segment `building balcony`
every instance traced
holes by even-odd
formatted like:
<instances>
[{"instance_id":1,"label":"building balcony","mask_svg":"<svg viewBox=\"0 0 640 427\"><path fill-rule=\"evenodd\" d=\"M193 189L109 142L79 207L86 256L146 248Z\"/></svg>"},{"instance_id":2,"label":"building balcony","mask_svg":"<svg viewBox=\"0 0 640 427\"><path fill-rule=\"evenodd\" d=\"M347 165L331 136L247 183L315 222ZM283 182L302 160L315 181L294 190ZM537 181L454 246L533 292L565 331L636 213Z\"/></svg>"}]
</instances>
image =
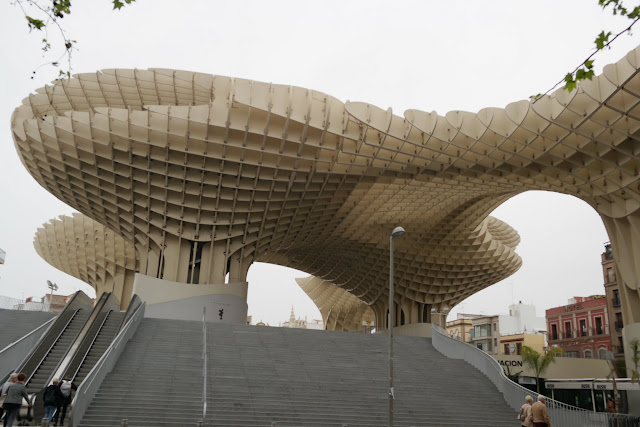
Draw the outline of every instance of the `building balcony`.
<instances>
[{"instance_id":1,"label":"building balcony","mask_svg":"<svg viewBox=\"0 0 640 427\"><path fill-rule=\"evenodd\" d=\"M616 354L623 354L624 352L624 347L622 346L614 346L613 349Z\"/></svg>"},{"instance_id":2,"label":"building balcony","mask_svg":"<svg viewBox=\"0 0 640 427\"><path fill-rule=\"evenodd\" d=\"M612 306L615 307L620 307L620 299L618 298L612 298Z\"/></svg>"}]
</instances>

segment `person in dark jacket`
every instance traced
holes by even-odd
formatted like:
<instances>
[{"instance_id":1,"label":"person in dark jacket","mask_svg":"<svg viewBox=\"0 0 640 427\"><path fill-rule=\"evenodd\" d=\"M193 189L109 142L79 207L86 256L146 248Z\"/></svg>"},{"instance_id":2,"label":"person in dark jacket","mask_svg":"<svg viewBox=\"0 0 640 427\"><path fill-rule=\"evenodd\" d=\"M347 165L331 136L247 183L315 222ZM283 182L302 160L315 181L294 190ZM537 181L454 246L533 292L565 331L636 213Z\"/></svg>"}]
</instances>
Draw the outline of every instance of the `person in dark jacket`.
<instances>
[{"instance_id":1,"label":"person in dark jacket","mask_svg":"<svg viewBox=\"0 0 640 427\"><path fill-rule=\"evenodd\" d=\"M64 397L63 398L62 403L58 406L53 419L54 426L58 426L58 420L60 426L63 426L65 419L68 406L72 403L72 391L77 389L76 385L73 383L71 378L64 378L60 385L60 389Z\"/></svg>"},{"instance_id":2,"label":"person in dark jacket","mask_svg":"<svg viewBox=\"0 0 640 427\"><path fill-rule=\"evenodd\" d=\"M59 380L56 378L54 378L51 385L46 388L43 394L43 400L45 408L45 417L51 422L52 419L57 408L63 404L64 396L59 386Z\"/></svg>"},{"instance_id":3,"label":"person in dark jacket","mask_svg":"<svg viewBox=\"0 0 640 427\"><path fill-rule=\"evenodd\" d=\"M27 402L29 407L31 407L31 402L25 386L26 374L20 373L17 378L17 382L10 385L8 389L7 396L4 402L3 406L7 415L7 427L12 427L22 405L23 397Z\"/></svg>"}]
</instances>

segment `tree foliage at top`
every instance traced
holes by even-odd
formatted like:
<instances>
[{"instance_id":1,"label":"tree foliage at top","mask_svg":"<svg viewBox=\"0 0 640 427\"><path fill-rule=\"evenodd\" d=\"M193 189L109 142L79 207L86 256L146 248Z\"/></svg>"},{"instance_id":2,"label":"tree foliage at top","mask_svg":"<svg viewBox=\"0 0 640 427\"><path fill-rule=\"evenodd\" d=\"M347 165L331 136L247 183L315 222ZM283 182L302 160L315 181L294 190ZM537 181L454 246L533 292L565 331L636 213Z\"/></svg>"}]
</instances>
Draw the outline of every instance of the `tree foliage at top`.
<instances>
[{"instance_id":1,"label":"tree foliage at top","mask_svg":"<svg viewBox=\"0 0 640 427\"><path fill-rule=\"evenodd\" d=\"M543 94L538 94L530 97L535 100L554 90L559 84L564 83L564 87L569 93L577 88L578 81L587 80L592 80L594 73L593 69L594 61L592 58L599 52L610 47L613 42L620 36L626 33L630 33L633 26L637 23L640 18L640 4L629 8L624 4L622 0L598 0L598 4L605 10L610 9L613 15L624 17L631 20L630 24L623 30L612 36L612 31L601 31L594 40L595 48L594 52L572 71L566 74L564 78Z\"/></svg>"},{"instance_id":2,"label":"tree foliage at top","mask_svg":"<svg viewBox=\"0 0 640 427\"><path fill-rule=\"evenodd\" d=\"M15 0L15 4L19 6L25 17L28 27L30 31L40 31L44 33L42 40L42 51L44 56L53 50L61 50L62 54L57 59L50 61L45 61L44 65L51 65L59 70L58 77L70 77L72 66L72 55L76 47L77 41L68 37L60 22L63 18L71 13L71 0ZM114 10L119 10L126 4L130 4L136 0L111 0ZM49 28L53 28L55 33L54 38L61 39L64 49L55 47L52 43L49 33ZM66 58L66 67L60 66L60 62Z\"/></svg>"}]
</instances>

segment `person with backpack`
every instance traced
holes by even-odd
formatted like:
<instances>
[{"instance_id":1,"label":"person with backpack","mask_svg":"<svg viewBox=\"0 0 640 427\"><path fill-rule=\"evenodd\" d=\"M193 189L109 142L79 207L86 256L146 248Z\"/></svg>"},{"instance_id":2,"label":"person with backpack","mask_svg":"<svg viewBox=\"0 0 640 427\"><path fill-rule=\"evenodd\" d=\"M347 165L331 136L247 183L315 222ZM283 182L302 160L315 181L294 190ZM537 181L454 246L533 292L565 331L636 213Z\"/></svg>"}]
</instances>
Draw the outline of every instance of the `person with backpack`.
<instances>
[{"instance_id":1,"label":"person with backpack","mask_svg":"<svg viewBox=\"0 0 640 427\"><path fill-rule=\"evenodd\" d=\"M517 417L520 422L522 427L533 427L532 409L533 398L528 394L525 398L525 402L520 409Z\"/></svg>"},{"instance_id":2,"label":"person with backpack","mask_svg":"<svg viewBox=\"0 0 640 427\"><path fill-rule=\"evenodd\" d=\"M43 394L43 399L45 410L45 417L51 422L52 419L57 408L62 405L63 400L64 396L59 386L59 380L56 378L54 378L51 385L46 388Z\"/></svg>"},{"instance_id":3,"label":"person with backpack","mask_svg":"<svg viewBox=\"0 0 640 427\"><path fill-rule=\"evenodd\" d=\"M65 419L68 406L72 403L72 391L77 389L71 378L64 378L60 385L60 389L63 396L62 402L58 406L53 419L54 426L63 426Z\"/></svg>"}]
</instances>

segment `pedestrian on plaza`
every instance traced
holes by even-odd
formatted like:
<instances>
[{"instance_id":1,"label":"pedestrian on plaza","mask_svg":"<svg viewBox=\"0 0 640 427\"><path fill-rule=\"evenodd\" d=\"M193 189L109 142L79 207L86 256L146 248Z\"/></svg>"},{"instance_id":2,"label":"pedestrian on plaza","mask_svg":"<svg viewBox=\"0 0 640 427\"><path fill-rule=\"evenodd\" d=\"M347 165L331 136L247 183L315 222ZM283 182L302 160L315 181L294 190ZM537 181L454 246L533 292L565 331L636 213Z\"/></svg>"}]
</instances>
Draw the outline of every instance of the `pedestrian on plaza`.
<instances>
[{"instance_id":1,"label":"pedestrian on plaza","mask_svg":"<svg viewBox=\"0 0 640 427\"><path fill-rule=\"evenodd\" d=\"M59 380L56 378L54 378L51 385L46 388L43 394L43 399L45 410L45 417L51 422L52 419L57 408L63 404L64 396L59 386Z\"/></svg>"},{"instance_id":2,"label":"pedestrian on plaza","mask_svg":"<svg viewBox=\"0 0 640 427\"><path fill-rule=\"evenodd\" d=\"M551 424L547 408L545 404L546 400L545 396L541 395L538 395L538 401L532 405L531 412L532 410L533 426L536 427L551 427Z\"/></svg>"},{"instance_id":3,"label":"pedestrian on plaza","mask_svg":"<svg viewBox=\"0 0 640 427\"><path fill-rule=\"evenodd\" d=\"M12 427L15 420L22 406L22 402L23 398L27 401L28 407L31 408L31 402L25 386L26 374L20 373L17 377L17 381L9 386L8 389L7 395L4 402L3 407L6 413L6 427Z\"/></svg>"},{"instance_id":4,"label":"pedestrian on plaza","mask_svg":"<svg viewBox=\"0 0 640 427\"><path fill-rule=\"evenodd\" d=\"M9 386L17 381L18 373L12 373L9 378L2 386L0 393L0 418L4 414L4 410L3 406L8 390ZM7 419L8 418L4 417L3 426L6 427Z\"/></svg>"},{"instance_id":5,"label":"pedestrian on plaza","mask_svg":"<svg viewBox=\"0 0 640 427\"><path fill-rule=\"evenodd\" d=\"M54 426L64 426L64 423L68 406L72 403L72 391L77 389L71 378L64 378L60 385L60 389L63 395L63 399L60 405L58 406L53 419Z\"/></svg>"},{"instance_id":6,"label":"pedestrian on plaza","mask_svg":"<svg viewBox=\"0 0 640 427\"><path fill-rule=\"evenodd\" d=\"M521 407L519 411L518 418L520 421L522 427L533 427L532 414L532 410L531 410L533 402L533 398L528 394L525 398L525 403Z\"/></svg>"}]
</instances>

